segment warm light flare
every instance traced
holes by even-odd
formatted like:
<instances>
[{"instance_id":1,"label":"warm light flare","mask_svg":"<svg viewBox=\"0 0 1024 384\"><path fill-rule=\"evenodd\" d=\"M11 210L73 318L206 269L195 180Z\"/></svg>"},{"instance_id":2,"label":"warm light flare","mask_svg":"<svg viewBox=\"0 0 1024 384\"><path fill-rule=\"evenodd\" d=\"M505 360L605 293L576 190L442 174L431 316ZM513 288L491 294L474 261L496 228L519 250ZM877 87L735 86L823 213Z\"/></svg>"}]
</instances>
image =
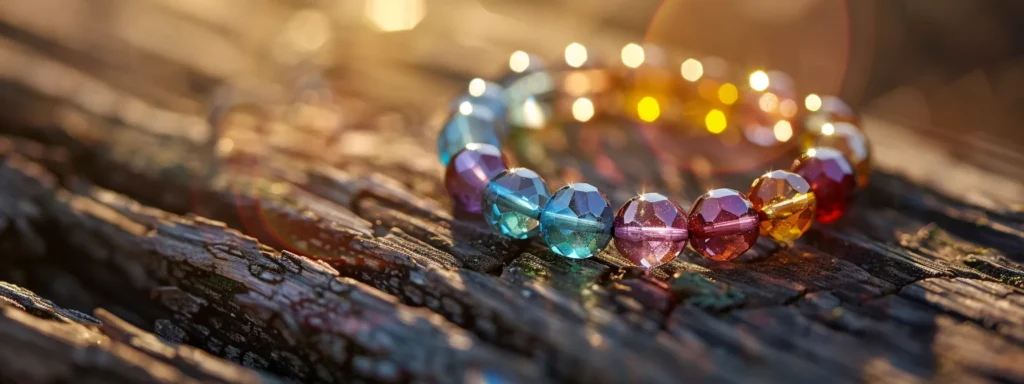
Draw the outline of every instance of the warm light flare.
<instances>
[{"instance_id":1,"label":"warm light flare","mask_svg":"<svg viewBox=\"0 0 1024 384\"><path fill-rule=\"evenodd\" d=\"M779 106L779 110L783 117L790 118L794 117L797 113L798 108L796 102L791 99L786 99L781 102Z\"/></svg>"},{"instance_id":2,"label":"warm light flare","mask_svg":"<svg viewBox=\"0 0 1024 384\"><path fill-rule=\"evenodd\" d=\"M722 103L729 105L734 104L738 99L738 90L736 86L730 83L726 83L719 87L718 92L718 97Z\"/></svg>"},{"instance_id":3,"label":"warm light flare","mask_svg":"<svg viewBox=\"0 0 1024 384\"><path fill-rule=\"evenodd\" d=\"M459 104L459 112L464 115L471 115L473 112L473 106L470 102L466 101L463 102Z\"/></svg>"},{"instance_id":4,"label":"warm light flare","mask_svg":"<svg viewBox=\"0 0 1024 384\"><path fill-rule=\"evenodd\" d=\"M637 106L638 110L638 114L641 119L647 122L654 122L660 115L660 106L658 102L654 97L646 96L639 101Z\"/></svg>"},{"instance_id":5,"label":"warm light flare","mask_svg":"<svg viewBox=\"0 0 1024 384\"><path fill-rule=\"evenodd\" d=\"M793 130L792 126L788 121L784 120L780 120L774 125L773 130L774 135L777 140L781 142L785 142L791 139L793 135Z\"/></svg>"},{"instance_id":6,"label":"warm light flare","mask_svg":"<svg viewBox=\"0 0 1024 384\"><path fill-rule=\"evenodd\" d=\"M771 93L765 93L760 97L758 101L759 107L762 111L770 113L775 112L779 106L779 102L778 98L775 94Z\"/></svg>"},{"instance_id":7,"label":"warm light flare","mask_svg":"<svg viewBox=\"0 0 1024 384\"><path fill-rule=\"evenodd\" d=\"M624 65L630 68L637 68L643 64L645 60L645 53L643 47L634 43L629 43L622 48L621 53L621 60Z\"/></svg>"},{"instance_id":8,"label":"warm light flare","mask_svg":"<svg viewBox=\"0 0 1024 384\"><path fill-rule=\"evenodd\" d=\"M483 95L486 91L486 83L483 79L479 78L475 78L469 82L468 92L473 96L476 97Z\"/></svg>"},{"instance_id":9,"label":"warm light flare","mask_svg":"<svg viewBox=\"0 0 1024 384\"><path fill-rule=\"evenodd\" d=\"M578 68L584 65L589 57L585 46L579 43L573 42L566 47L565 52L565 59L567 64L571 67Z\"/></svg>"},{"instance_id":10,"label":"warm light flare","mask_svg":"<svg viewBox=\"0 0 1024 384\"><path fill-rule=\"evenodd\" d=\"M812 112L817 111L822 107L822 100L819 95L813 94L809 94L805 99L805 106L807 110Z\"/></svg>"},{"instance_id":11,"label":"warm light flare","mask_svg":"<svg viewBox=\"0 0 1024 384\"><path fill-rule=\"evenodd\" d=\"M595 110L592 101L587 98L578 98L573 102L572 107L572 114L575 119L581 122L585 122L590 120L594 115Z\"/></svg>"},{"instance_id":12,"label":"warm light flare","mask_svg":"<svg viewBox=\"0 0 1024 384\"><path fill-rule=\"evenodd\" d=\"M821 133L826 136L830 136L834 134L835 132L835 128L833 124L831 123L824 123L821 128Z\"/></svg>"},{"instance_id":13,"label":"warm light flare","mask_svg":"<svg viewBox=\"0 0 1024 384\"><path fill-rule=\"evenodd\" d=\"M759 70L752 73L749 78L749 83L752 89L756 91L763 91L767 89L770 85L770 81L768 75L763 70Z\"/></svg>"},{"instance_id":14,"label":"warm light flare","mask_svg":"<svg viewBox=\"0 0 1024 384\"><path fill-rule=\"evenodd\" d=\"M517 73L521 73L527 69L530 65L530 59L529 55L525 52L521 51L516 51L510 56L509 65L510 69Z\"/></svg>"},{"instance_id":15,"label":"warm light flare","mask_svg":"<svg viewBox=\"0 0 1024 384\"><path fill-rule=\"evenodd\" d=\"M695 59L691 58L684 61L681 66L681 73L684 79L691 82L694 82L698 80L702 77L704 73L703 64L699 61Z\"/></svg>"},{"instance_id":16,"label":"warm light flare","mask_svg":"<svg viewBox=\"0 0 1024 384\"><path fill-rule=\"evenodd\" d=\"M426 0L367 0L365 8L365 15L373 24L379 30L385 32L392 32L409 30L415 28L425 16L426 10Z\"/></svg>"},{"instance_id":17,"label":"warm light flare","mask_svg":"<svg viewBox=\"0 0 1024 384\"><path fill-rule=\"evenodd\" d=\"M727 124L727 120L725 114L721 111L717 109L713 109L705 116L705 123L708 131L713 134L718 134L722 132L726 129Z\"/></svg>"}]
</instances>

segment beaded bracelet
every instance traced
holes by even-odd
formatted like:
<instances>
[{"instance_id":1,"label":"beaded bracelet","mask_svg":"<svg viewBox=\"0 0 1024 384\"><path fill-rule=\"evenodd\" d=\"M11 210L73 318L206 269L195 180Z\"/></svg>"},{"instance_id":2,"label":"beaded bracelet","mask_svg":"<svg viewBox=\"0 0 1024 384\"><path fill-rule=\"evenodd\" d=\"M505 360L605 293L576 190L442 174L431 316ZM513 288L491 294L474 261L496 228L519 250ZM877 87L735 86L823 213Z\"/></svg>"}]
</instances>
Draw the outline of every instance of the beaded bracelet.
<instances>
[{"instance_id":1,"label":"beaded bracelet","mask_svg":"<svg viewBox=\"0 0 1024 384\"><path fill-rule=\"evenodd\" d=\"M807 129L801 141L803 152L794 162L790 171L771 171L757 178L746 195L733 189L714 189L698 197L688 212L659 193L644 193L630 199L613 215L612 206L606 195L588 183L572 183L551 194L543 179L534 171L524 168L509 168L507 159L499 148L509 108L499 85L476 79L470 85L470 94L455 101L456 110L450 116L438 139L438 152L442 163L446 166L445 185L457 209L481 215L494 232L515 239L526 239L539 234L554 253L574 259L588 258L602 251L614 239L615 248L634 264L648 269L672 261L688 243L705 258L720 261L734 260L750 248L761 235L784 244L791 243L807 231L814 221L825 224L836 221L845 211L855 191L866 185L870 168L867 139L855 124L853 113L838 98L826 97L816 100L826 106L808 117Z\"/></svg>"}]
</instances>

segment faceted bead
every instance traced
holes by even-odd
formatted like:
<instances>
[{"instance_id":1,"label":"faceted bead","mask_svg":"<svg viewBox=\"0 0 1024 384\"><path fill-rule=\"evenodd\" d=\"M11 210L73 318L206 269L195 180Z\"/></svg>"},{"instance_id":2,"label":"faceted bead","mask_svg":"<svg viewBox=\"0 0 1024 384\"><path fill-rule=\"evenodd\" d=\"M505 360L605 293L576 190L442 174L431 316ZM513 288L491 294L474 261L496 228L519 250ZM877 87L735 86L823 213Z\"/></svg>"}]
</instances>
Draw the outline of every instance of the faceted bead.
<instances>
[{"instance_id":1,"label":"faceted bead","mask_svg":"<svg viewBox=\"0 0 1024 384\"><path fill-rule=\"evenodd\" d=\"M485 220L494 231L515 239L525 239L537 234L539 230L539 219L542 207L546 204L550 196L546 185L543 179L531 170L523 168L514 168L502 172L491 180L484 191L483 200L483 215Z\"/></svg>"},{"instance_id":2,"label":"faceted bead","mask_svg":"<svg viewBox=\"0 0 1024 384\"><path fill-rule=\"evenodd\" d=\"M695 202L690 212L689 221L690 242L693 248L707 258L719 261L728 261L738 257L755 243L758 237L759 218L750 201L739 192L731 189L715 189L699 197Z\"/></svg>"},{"instance_id":3,"label":"faceted bead","mask_svg":"<svg viewBox=\"0 0 1024 384\"><path fill-rule=\"evenodd\" d=\"M817 221L821 223L830 223L836 221L847 209L851 198L856 189L856 183L852 166L839 151L831 148L812 148L805 151L803 155L794 162L792 171L803 177L809 184L815 196L817 209L816 213Z\"/></svg>"},{"instance_id":4,"label":"faceted bead","mask_svg":"<svg viewBox=\"0 0 1024 384\"><path fill-rule=\"evenodd\" d=\"M476 108L470 103L465 107L458 107L450 116L439 134L437 142L437 149L441 164L447 166L453 155L468 144L487 144L497 147L501 146L498 136L498 132L503 130L504 122L496 117L488 108Z\"/></svg>"},{"instance_id":5,"label":"faceted bead","mask_svg":"<svg viewBox=\"0 0 1024 384\"><path fill-rule=\"evenodd\" d=\"M556 253L563 256L576 259L588 258L598 253L607 246L611 238L613 215L611 205L606 196L592 185L584 183L576 183L563 187L555 192L542 211L540 218L541 233L548 246Z\"/></svg>"},{"instance_id":6,"label":"faceted bead","mask_svg":"<svg viewBox=\"0 0 1024 384\"><path fill-rule=\"evenodd\" d=\"M858 187L863 188L867 186L870 174L870 150L866 136L857 126L849 122L834 121L825 123L821 125L807 127L802 144L804 150L817 147L826 147L835 149L842 153L854 168Z\"/></svg>"},{"instance_id":7,"label":"faceted bead","mask_svg":"<svg viewBox=\"0 0 1024 384\"><path fill-rule=\"evenodd\" d=\"M679 205L659 193L646 193L632 198L625 203L616 214L614 224L615 246L620 253L636 265L648 268L656 267L672 260L682 251L688 238L688 230L686 213Z\"/></svg>"},{"instance_id":8,"label":"faceted bead","mask_svg":"<svg viewBox=\"0 0 1024 384\"><path fill-rule=\"evenodd\" d=\"M808 183L799 175L784 171L772 171L755 180L748 194L749 199L761 217L760 234L784 243L789 243L797 239L810 227L813 222L816 205L815 197Z\"/></svg>"},{"instance_id":9,"label":"faceted bead","mask_svg":"<svg viewBox=\"0 0 1024 384\"><path fill-rule=\"evenodd\" d=\"M464 149L456 153L451 162L447 167L445 175L445 185L457 208L463 211L471 213L480 213L483 192L492 178L507 169L507 160L498 148L490 144L467 144Z\"/></svg>"}]
</instances>

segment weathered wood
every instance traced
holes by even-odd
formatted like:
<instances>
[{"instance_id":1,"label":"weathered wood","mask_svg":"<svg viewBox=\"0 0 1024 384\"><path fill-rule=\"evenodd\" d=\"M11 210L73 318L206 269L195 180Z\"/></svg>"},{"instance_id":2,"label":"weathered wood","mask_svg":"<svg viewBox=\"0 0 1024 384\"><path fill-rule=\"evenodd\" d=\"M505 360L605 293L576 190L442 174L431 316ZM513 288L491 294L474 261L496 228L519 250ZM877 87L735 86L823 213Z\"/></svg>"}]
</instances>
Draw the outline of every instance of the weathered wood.
<instances>
[{"instance_id":1,"label":"weathered wood","mask_svg":"<svg viewBox=\"0 0 1024 384\"><path fill-rule=\"evenodd\" d=\"M206 147L174 135L161 134L42 93L16 77L1 85L5 102L17 106L0 129L22 145L1 146L9 155L0 175L4 188L29 190L4 208L20 210L18 229L48 224L74 236L32 240L32 231L17 232L31 244L68 243L78 254L45 253L55 260L79 257L116 269L136 291L149 292L173 316L147 319L161 336L200 347L229 359L295 379L333 381L348 379L462 381L468 373L491 369L510 379L587 382L766 381L778 382L941 381L1024 381L1024 371L1012 362L1022 357L1024 222L1018 211L974 205L903 177L899 168L879 168L861 202L840 225L815 227L804 241L785 249L765 241L738 263L713 263L687 252L677 260L648 274L627 264L612 248L590 261L561 259L535 242L513 242L485 233L476 219L448 214L434 169L398 162L348 158L336 164L280 149L228 151L212 157ZM614 196L635 192L613 183L607 186ZM904 167L929 168L929 164L909 162Z\"/></svg>"}]
</instances>

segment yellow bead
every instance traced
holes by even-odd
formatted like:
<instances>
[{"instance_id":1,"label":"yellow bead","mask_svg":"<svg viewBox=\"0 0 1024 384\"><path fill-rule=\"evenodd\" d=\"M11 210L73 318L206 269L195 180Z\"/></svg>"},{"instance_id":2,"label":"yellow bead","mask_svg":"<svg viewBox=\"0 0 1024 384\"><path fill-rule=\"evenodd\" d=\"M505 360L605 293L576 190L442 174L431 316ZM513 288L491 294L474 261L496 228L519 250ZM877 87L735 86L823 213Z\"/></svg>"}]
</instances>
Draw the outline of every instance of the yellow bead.
<instances>
[{"instance_id":1,"label":"yellow bead","mask_svg":"<svg viewBox=\"0 0 1024 384\"><path fill-rule=\"evenodd\" d=\"M867 186L870 174L870 150L866 136L853 122L833 121L815 125L808 126L802 141L803 150L822 147L830 147L839 151L853 166L858 187L863 188Z\"/></svg>"},{"instance_id":2,"label":"yellow bead","mask_svg":"<svg viewBox=\"0 0 1024 384\"><path fill-rule=\"evenodd\" d=\"M813 223L816 204L816 200L808 182L797 174L784 171L772 171L755 180L748 194L748 198L761 217L760 231L762 235L783 243L790 243L800 237Z\"/></svg>"}]
</instances>

